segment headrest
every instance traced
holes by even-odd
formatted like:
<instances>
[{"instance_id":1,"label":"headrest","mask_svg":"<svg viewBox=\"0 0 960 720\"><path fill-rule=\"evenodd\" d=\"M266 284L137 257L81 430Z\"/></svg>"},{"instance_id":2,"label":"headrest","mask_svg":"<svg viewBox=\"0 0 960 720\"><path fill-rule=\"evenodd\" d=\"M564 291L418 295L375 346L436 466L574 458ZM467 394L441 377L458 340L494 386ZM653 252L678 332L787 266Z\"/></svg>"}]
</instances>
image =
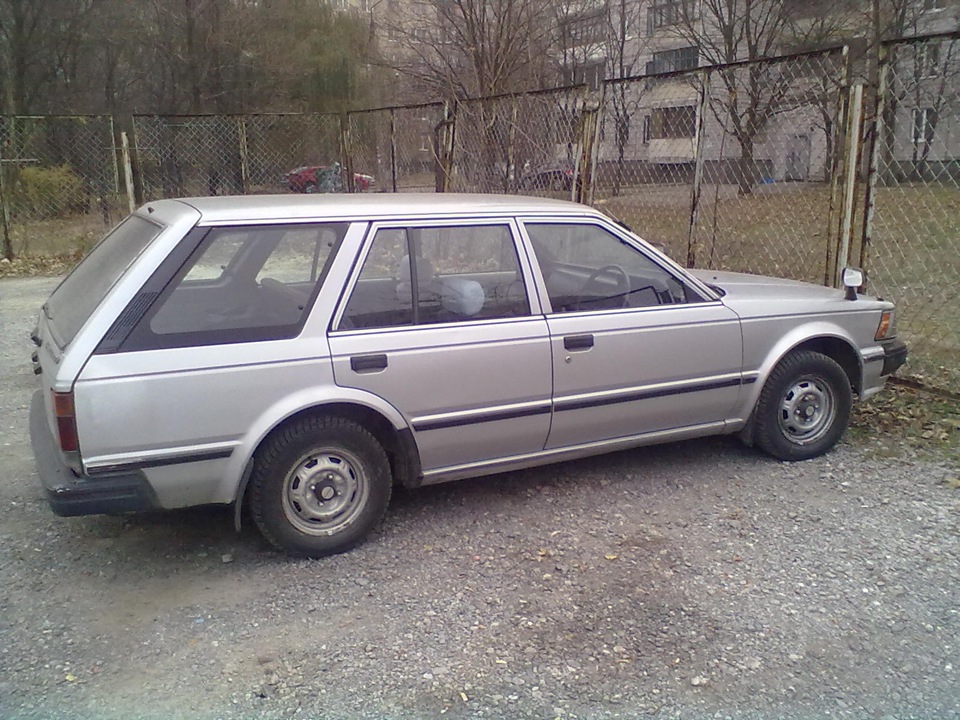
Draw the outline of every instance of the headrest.
<instances>
[{"instance_id":1,"label":"headrest","mask_svg":"<svg viewBox=\"0 0 960 720\"><path fill-rule=\"evenodd\" d=\"M446 277L441 280L440 294L442 307L448 311L462 316L469 317L476 315L482 310L485 298L482 285L478 281L455 277Z\"/></svg>"}]
</instances>

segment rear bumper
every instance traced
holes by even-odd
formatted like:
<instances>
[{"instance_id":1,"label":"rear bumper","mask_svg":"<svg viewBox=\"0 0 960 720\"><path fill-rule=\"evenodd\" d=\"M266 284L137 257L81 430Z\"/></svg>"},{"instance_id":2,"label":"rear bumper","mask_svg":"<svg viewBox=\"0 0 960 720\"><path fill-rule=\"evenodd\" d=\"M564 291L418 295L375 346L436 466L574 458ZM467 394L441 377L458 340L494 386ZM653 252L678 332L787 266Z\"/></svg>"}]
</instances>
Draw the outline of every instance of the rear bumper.
<instances>
[{"instance_id":1,"label":"rear bumper","mask_svg":"<svg viewBox=\"0 0 960 720\"><path fill-rule=\"evenodd\" d=\"M30 414L30 435L39 477L47 499L54 513L63 517L97 514L112 514L145 511L159 509L157 498L143 473L139 471L106 474L94 476L78 476L72 469L65 465L47 422L42 393L39 389L32 398Z\"/></svg>"},{"instance_id":2,"label":"rear bumper","mask_svg":"<svg viewBox=\"0 0 960 720\"><path fill-rule=\"evenodd\" d=\"M901 340L895 339L888 344L884 345L884 352L883 365L880 376L885 377L896 371L907 361L908 351L906 344Z\"/></svg>"}]
</instances>

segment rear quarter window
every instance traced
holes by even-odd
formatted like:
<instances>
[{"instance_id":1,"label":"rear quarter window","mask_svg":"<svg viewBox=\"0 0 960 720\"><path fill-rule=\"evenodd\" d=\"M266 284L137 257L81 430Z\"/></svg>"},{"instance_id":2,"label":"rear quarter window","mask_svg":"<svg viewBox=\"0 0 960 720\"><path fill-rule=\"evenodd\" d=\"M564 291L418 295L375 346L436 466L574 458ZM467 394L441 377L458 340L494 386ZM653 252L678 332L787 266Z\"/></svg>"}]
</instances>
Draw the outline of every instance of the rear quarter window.
<instances>
[{"instance_id":1,"label":"rear quarter window","mask_svg":"<svg viewBox=\"0 0 960 720\"><path fill-rule=\"evenodd\" d=\"M301 330L331 261L349 225L342 223L310 224L214 228L209 230L194 252L169 280L163 280L164 289L120 347L121 351L193 346L294 338ZM158 287L156 277L148 284Z\"/></svg>"}]
</instances>

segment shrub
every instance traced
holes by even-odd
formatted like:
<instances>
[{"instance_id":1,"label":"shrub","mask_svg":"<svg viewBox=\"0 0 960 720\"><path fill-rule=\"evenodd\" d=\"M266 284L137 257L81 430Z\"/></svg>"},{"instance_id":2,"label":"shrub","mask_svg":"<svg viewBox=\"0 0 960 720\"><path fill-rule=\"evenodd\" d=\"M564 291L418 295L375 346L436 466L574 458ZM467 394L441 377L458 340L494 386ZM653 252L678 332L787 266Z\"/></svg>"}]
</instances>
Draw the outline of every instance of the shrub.
<instances>
[{"instance_id":1,"label":"shrub","mask_svg":"<svg viewBox=\"0 0 960 720\"><path fill-rule=\"evenodd\" d=\"M24 219L48 219L86 212L89 200L87 191L80 177L67 165L50 167L26 167L20 170L14 197L14 214Z\"/></svg>"}]
</instances>

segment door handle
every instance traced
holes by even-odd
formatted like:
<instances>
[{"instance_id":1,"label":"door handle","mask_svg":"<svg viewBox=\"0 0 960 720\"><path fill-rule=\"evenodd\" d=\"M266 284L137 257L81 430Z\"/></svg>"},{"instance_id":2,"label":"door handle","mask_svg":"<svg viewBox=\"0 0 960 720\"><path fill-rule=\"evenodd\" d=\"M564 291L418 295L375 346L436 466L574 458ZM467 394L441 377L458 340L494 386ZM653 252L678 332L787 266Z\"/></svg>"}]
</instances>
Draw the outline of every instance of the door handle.
<instances>
[{"instance_id":1,"label":"door handle","mask_svg":"<svg viewBox=\"0 0 960 720\"><path fill-rule=\"evenodd\" d=\"M594 336L591 334L586 334L584 335L572 335L564 337L564 348L569 351L582 350L587 350L593 347L594 343Z\"/></svg>"},{"instance_id":2,"label":"door handle","mask_svg":"<svg viewBox=\"0 0 960 720\"><path fill-rule=\"evenodd\" d=\"M352 370L358 373L382 371L388 367L387 354L377 354L375 355L366 355L352 356L350 359L350 365Z\"/></svg>"}]
</instances>

